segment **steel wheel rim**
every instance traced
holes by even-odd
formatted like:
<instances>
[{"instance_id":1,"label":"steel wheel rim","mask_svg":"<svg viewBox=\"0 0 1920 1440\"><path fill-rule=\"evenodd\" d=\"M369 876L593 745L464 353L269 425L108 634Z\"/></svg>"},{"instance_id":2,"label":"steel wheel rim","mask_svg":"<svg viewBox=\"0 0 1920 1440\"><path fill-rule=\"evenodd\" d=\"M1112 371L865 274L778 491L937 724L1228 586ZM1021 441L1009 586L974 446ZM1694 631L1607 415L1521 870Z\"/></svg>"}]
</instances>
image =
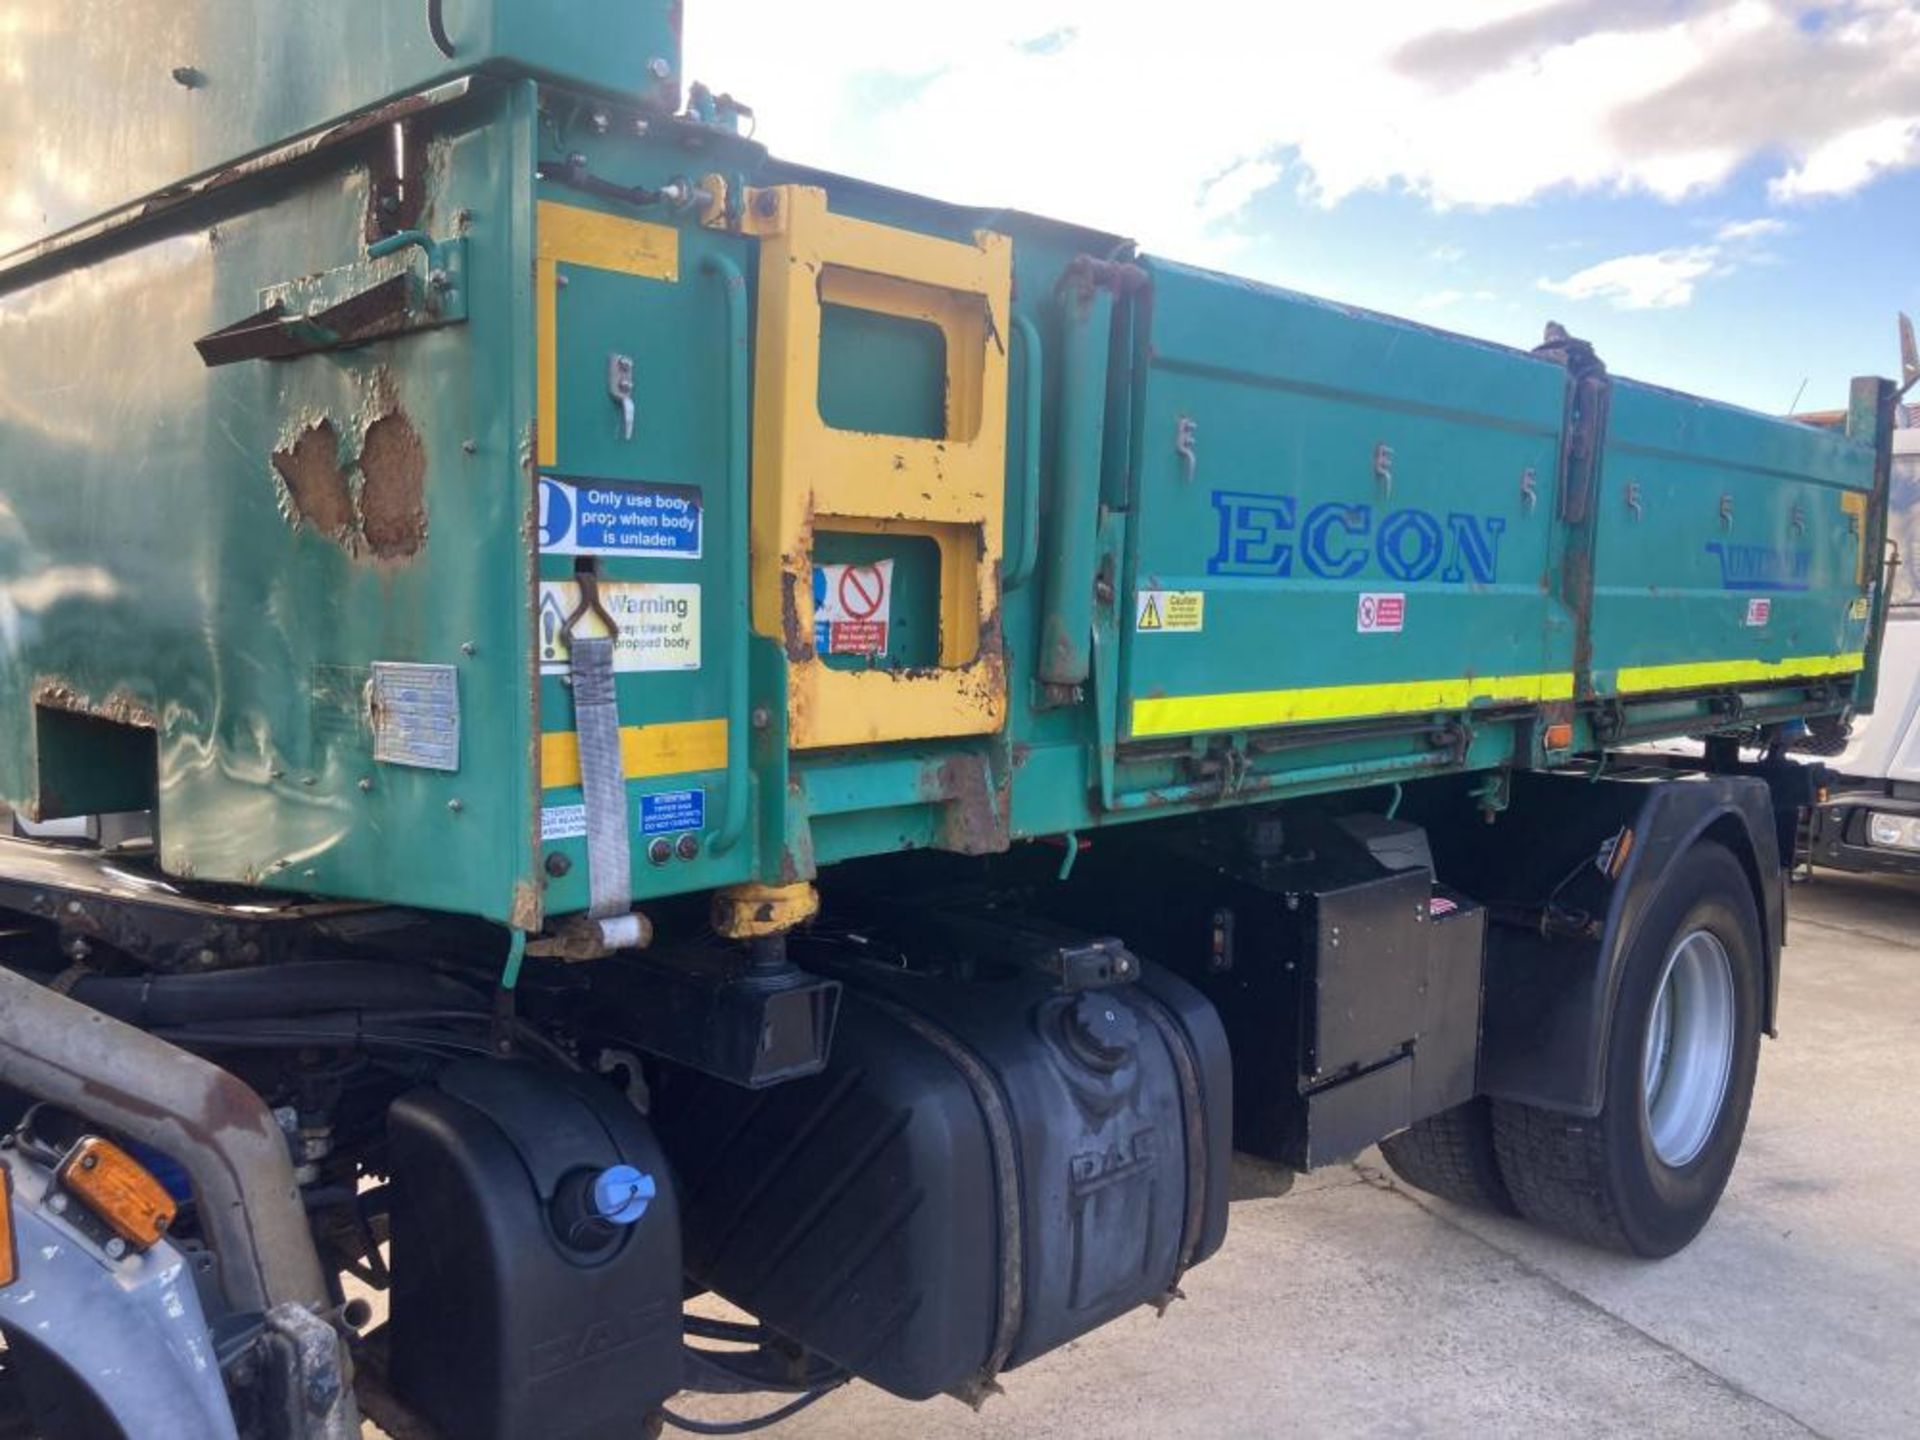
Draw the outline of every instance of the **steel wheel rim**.
<instances>
[{"instance_id":1,"label":"steel wheel rim","mask_svg":"<svg viewBox=\"0 0 1920 1440\"><path fill-rule=\"evenodd\" d=\"M1643 1113L1652 1147L1663 1164L1676 1169L1697 1158L1713 1133L1725 1100L1732 1067L1734 1044L1734 992L1731 963L1725 945L1711 932L1700 928L1680 937L1667 957L1648 1019L1644 1043L1641 1092Z\"/></svg>"}]
</instances>

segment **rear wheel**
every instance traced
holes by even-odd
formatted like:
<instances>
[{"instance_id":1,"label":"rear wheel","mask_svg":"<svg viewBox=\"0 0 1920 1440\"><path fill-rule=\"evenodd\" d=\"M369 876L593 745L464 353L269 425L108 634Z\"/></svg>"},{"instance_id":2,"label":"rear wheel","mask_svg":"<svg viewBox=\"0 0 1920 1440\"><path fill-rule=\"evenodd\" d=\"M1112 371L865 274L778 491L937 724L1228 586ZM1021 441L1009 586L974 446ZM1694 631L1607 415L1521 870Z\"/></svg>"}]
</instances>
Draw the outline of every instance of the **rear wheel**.
<instances>
[{"instance_id":1,"label":"rear wheel","mask_svg":"<svg viewBox=\"0 0 1920 1440\"><path fill-rule=\"evenodd\" d=\"M1577 1239L1649 1257L1669 1255L1686 1245L1706 1223L1731 1173L1748 1115L1758 1058L1762 945L1752 892L1740 863L1722 846L1702 841L1674 865L1645 914L1625 962L1610 1031L1603 1107L1597 1117L1578 1117L1502 1100L1492 1104L1494 1150L1510 1195L1522 1216Z\"/></svg>"},{"instance_id":2,"label":"rear wheel","mask_svg":"<svg viewBox=\"0 0 1920 1440\"><path fill-rule=\"evenodd\" d=\"M1381 1153L1397 1177L1408 1184L1458 1204L1508 1214L1518 1213L1499 1169L1494 1146L1492 1120L1488 1100L1476 1099L1416 1123L1411 1128L1381 1142Z\"/></svg>"}]
</instances>

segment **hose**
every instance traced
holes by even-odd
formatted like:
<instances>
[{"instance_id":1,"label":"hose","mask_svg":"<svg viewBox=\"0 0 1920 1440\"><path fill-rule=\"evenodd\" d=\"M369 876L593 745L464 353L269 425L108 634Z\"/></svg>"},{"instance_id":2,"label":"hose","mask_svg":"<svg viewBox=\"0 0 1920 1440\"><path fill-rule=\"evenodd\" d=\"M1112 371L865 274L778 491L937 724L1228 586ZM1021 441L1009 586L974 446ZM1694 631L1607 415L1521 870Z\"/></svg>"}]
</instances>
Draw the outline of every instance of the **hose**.
<instances>
[{"instance_id":1,"label":"hose","mask_svg":"<svg viewBox=\"0 0 1920 1440\"><path fill-rule=\"evenodd\" d=\"M445 27L443 9L443 0L427 0L427 21L430 32L436 46L448 59L455 58L456 49Z\"/></svg>"},{"instance_id":2,"label":"hose","mask_svg":"<svg viewBox=\"0 0 1920 1440\"><path fill-rule=\"evenodd\" d=\"M68 990L72 998L117 1019L146 1028L261 1019L334 1011L446 1010L487 1012L488 999L459 982L423 969L388 963L344 961L306 961L198 974L119 976L83 975Z\"/></svg>"}]
</instances>

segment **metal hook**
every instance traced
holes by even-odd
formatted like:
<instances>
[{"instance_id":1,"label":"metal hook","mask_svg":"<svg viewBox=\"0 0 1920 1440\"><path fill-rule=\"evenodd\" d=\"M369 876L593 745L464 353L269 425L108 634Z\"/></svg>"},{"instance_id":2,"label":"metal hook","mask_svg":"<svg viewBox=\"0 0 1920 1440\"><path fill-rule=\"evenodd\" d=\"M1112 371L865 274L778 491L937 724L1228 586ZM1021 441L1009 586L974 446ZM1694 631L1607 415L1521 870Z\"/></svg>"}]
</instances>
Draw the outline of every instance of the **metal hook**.
<instances>
[{"instance_id":1,"label":"metal hook","mask_svg":"<svg viewBox=\"0 0 1920 1440\"><path fill-rule=\"evenodd\" d=\"M582 569L576 572L574 579L580 593L579 601L563 623L562 634L571 648L576 624L590 612L599 618L609 637L618 637L619 626L604 606L600 597L597 573L591 569Z\"/></svg>"}]
</instances>

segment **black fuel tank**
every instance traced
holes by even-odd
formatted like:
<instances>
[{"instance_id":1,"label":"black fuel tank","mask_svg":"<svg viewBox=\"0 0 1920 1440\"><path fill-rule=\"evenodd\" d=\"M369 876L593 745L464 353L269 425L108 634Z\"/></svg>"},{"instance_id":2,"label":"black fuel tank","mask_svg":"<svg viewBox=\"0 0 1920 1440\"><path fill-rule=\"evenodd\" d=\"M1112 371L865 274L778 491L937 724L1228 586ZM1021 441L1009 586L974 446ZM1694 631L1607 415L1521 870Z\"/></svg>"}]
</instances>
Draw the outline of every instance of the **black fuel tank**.
<instances>
[{"instance_id":1,"label":"black fuel tank","mask_svg":"<svg viewBox=\"0 0 1920 1440\"><path fill-rule=\"evenodd\" d=\"M683 1186L688 1274L791 1338L903 1398L974 1392L989 1379L1172 1289L1181 1271L1215 1251L1224 1237L1231 1133L1230 1067L1223 1032L1209 1004L1187 984L1114 948L1132 981L1075 990L1026 964L1006 964L970 978L835 964L809 949L808 968L832 970L846 985L834 1051L825 1073L757 1095L683 1071L665 1076L655 1091L654 1118Z\"/></svg>"},{"instance_id":2,"label":"black fuel tank","mask_svg":"<svg viewBox=\"0 0 1920 1440\"><path fill-rule=\"evenodd\" d=\"M626 1440L682 1381L681 1263L675 1190L652 1130L626 1098L599 1080L501 1061L471 1061L449 1066L436 1085L408 1093L390 1107L388 1129L393 1174L391 1376L398 1396L445 1434L467 1440Z\"/></svg>"}]
</instances>

